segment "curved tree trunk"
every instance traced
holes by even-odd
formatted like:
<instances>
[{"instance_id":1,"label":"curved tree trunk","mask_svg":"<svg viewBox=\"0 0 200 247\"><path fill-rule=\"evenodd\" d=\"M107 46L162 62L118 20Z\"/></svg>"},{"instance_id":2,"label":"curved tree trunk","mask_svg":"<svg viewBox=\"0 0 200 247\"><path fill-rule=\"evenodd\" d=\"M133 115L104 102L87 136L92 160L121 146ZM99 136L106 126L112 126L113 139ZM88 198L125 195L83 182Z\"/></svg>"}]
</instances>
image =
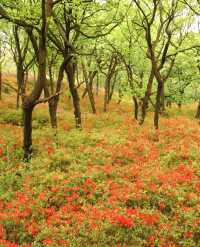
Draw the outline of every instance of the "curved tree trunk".
<instances>
[{"instance_id":1,"label":"curved tree trunk","mask_svg":"<svg viewBox=\"0 0 200 247\"><path fill-rule=\"evenodd\" d=\"M23 103L24 129L23 134L24 132L23 140L24 156L24 160L27 161L31 158L32 150L32 113L35 106L45 86L46 80L46 58L47 54L46 45L46 37L48 25L48 17L51 16L52 0L42 0L41 2L42 16L42 24L39 36L38 59L38 77L33 89L30 95L28 96L23 96ZM32 32L28 33L33 35Z\"/></svg>"}]
</instances>

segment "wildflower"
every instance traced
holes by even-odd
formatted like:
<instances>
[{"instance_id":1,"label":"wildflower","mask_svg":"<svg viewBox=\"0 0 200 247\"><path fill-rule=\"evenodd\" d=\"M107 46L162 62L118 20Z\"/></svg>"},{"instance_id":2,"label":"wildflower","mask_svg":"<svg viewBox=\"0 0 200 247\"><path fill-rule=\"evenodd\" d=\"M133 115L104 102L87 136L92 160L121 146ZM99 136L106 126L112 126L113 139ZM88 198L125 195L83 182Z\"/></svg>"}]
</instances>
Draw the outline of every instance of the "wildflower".
<instances>
[{"instance_id":1,"label":"wildflower","mask_svg":"<svg viewBox=\"0 0 200 247\"><path fill-rule=\"evenodd\" d=\"M131 218L127 218L121 215L119 215L116 217L116 221L120 223L122 225L128 228L134 227L133 226L133 220Z\"/></svg>"},{"instance_id":2,"label":"wildflower","mask_svg":"<svg viewBox=\"0 0 200 247\"><path fill-rule=\"evenodd\" d=\"M192 238L193 237L193 233L190 231L186 232L184 234L185 239L186 238Z\"/></svg>"},{"instance_id":3,"label":"wildflower","mask_svg":"<svg viewBox=\"0 0 200 247\"><path fill-rule=\"evenodd\" d=\"M54 242L53 241L52 239L45 239L44 241L43 239L43 244L46 245L50 245Z\"/></svg>"}]
</instances>

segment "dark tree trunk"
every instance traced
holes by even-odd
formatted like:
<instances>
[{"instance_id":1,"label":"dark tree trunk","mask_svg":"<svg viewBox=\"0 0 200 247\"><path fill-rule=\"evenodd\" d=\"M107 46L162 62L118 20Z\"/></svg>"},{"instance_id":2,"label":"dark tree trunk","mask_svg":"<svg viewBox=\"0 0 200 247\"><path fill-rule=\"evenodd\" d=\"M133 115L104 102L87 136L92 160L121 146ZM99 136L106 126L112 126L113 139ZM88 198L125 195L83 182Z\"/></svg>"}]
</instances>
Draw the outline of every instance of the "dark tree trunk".
<instances>
[{"instance_id":1,"label":"dark tree trunk","mask_svg":"<svg viewBox=\"0 0 200 247\"><path fill-rule=\"evenodd\" d=\"M161 95L161 112L164 112L165 110L165 94L164 85L164 81L163 84Z\"/></svg>"},{"instance_id":2,"label":"dark tree trunk","mask_svg":"<svg viewBox=\"0 0 200 247\"><path fill-rule=\"evenodd\" d=\"M163 84L163 83L164 82L160 81L159 80L157 89L156 102L155 106L154 121L154 125L155 129L158 129L159 127L159 117L160 113L161 99Z\"/></svg>"},{"instance_id":3,"label":"dark tree trunk","mask_svg":"<svg viewBox=\"0 0 200 247\"><path fill-rule=\"evenodd\" d=\"M104 102L103 111L106 112L107 112L107 107L108 101L107 103L108 95L108 80L105 81L104 92Z\"/></svg>"},{"instance_id":4,"label":"dark tree trunk","mask_svg":"<svg viewBox=\"0 0 200 247\"><path fill-rule=\"evenodd\" d=\"M118 100L117 104L120 104L122 100L123 94L121 88L119 88L118 91Z\"/></svg>"},{"instance_id":5,"label":"dark tree trunk","mask_svg":"<svg viewBox=\"0 0 200 247\"><path fill-rule=\"evenodd\" d=\"M99 90L99 73L97 73L96 80L96 96L98 96Z\"/></svg>"},{"instance_id":6,"label":"dark tree trunk","mask_svg":"<svg viewBox=\"0 0 200 247\"><path fill-rule=\"evenodd\" d=\"M33 108L30 104L30 107L27 103L27 107L25 103L24 102L23 113L24 134L23 132L24 136L23 144L24 152L24 160L27 161L31 158L32 150L32 116Z\"/></svg>"},{"instance_id":7,"label":"dark tree trunk","mask_svg":"<svg viewBox=\"0 0 200 247\"><path fill-rule=\"evenodd\" d=\"M95 76L97 72L98 71L92 71L94 72L90 71L91 72L87 73L84 62L82 62L82 68L85 81L86 85L86 90L88 94L93 114L96 114L96 110L94 97L93 92L93 81Z\"/></svg>"},{"instance_id":8,"label":"dark tree trunk","mask_svg":"<svg viewBox=\"0 0 200 247\"><path fill-rule=\"evenodd\" d=\"M200 102L199 100L196 113L195 118L200 119Z\"/></svg>"},{"instance_id":9,"label":"dark tree trunk","mask_svg":"<svg viewBox=\"0 0 200 247\"><path fill-rule=\"evenodd\" d=\"M148 107L149 96L150 98L153 82L154 76L153 69L152 69L150 74L148 82L147 87L144 98L143 98L142 102L141 113L141 117L140 124L143 124L145 120L146 116L146 112Z\"/></svg>"},{"instance_id":10,"label":"dark tree trunk","mask_svg":"<svg viewBox=\"0 0 200 247\"><path fill-rule=\"evenodd\" d=\"M52 62L50 62L48 66L49 74L49 82L50 84L51 94L54 94L54 82L52 68L53 64L52 66Z\"/></svg>"},{"instance_id":11,"label":"dark tree trunk","mask_svg":"<svg viewBox=\"0 0 200 247\"><path fill-rule=\"evenodd\" d=\"M138 112L139 106L137 100L137 98L133 96L132 98L134 103L134 115L136 120L138 120Z\"/></svg>"},{"instance_id":12,"label":"dark tree trunk","mask_svg":"<svg viewBox=\"0 0 200 247\"><path fill-rule=\"evenodd\" d=\"M18 87L17 92L17 96L16 107L17 109L19 108L20 94L22 97L22 92L24 88L25 79L25 75L23 65L23 61L22 61L18 63L17 66L17 85Z\"/></svg>"},{"instance_id":13,"label":"dark tree trunk","mask_svg":"<svg viewBox=\"0 0 200 247\"><path fill-rule=\"evenodd\" d=\"M95 76L96 72L92 72L94 73L90 73L89 80L91 81L87 82L86 81L86 85L89 98L93 114L96 114L96 110L94 97L92 87L92 83Z\"/></svg>"},{"instance_id":14,"label":"dark tree trunk","mask_svg":"<svg viewBox=\"0 0 200 247\"><path fill-rule=\"evenodd\" d=\"M111 87L110 89L111 83L111 81L113 76L115 72L115 69L117 65L117 59L114 53L111 58L108 70L106 77L104 88L104 102L103 111L106 112L107 110L107 109L109 102L109 98Z\"/></svg>"},{"instance_id":15,"label":"dark tree trunk","mask_svg":"<svg viewBox=\"0 0 200 247\"><path fill-rule=\"evenodd\" d=\"M116 82L117 78L117 74L115 73L114 79L110 90L109 99L109 103L112 99L112 97L114 93Z\"/></svg>"},{"instance_id":16,"label":"dark tree trunk","mask_svg":"<svg viewBox=\"0 0 200 247\"><path fill-rule=\"evenodd\" d=\"M57 110L59 99L59 94L57 95L49 101L49 107L50 119L52 128L57 128ZM66 64L67 64L68 60L64 61L63 62L60 66L59 71L59 72L56 85L56 93L59 93L61 91L61 87L64 76L64 72Z\"/></svg>"},{"instance_id":17,"label":"dark tree trunk","mask_svg":"<svg viewBox=\"0 0 200 247\"><path fill-rule=\"evenodd\" d=\"M81 114L80 105L80 101L77 89L75 85L75 78L76 64L69 62L66 67L65 70L65 71L67 75L69 86L70 92L72 96L73 103L74 109L75 120L76 128L81 128Z\"/></svg>"},{"instance_id":18,"label":"dark tree trunk","mask_svg":"<svg viewBox=\"0 0 200 247\"><path fill-rule=\"evenodd\" d=\"M33 89L30 95L28 96L23 96L23 101L24 127L23 136L24 160L27 161L30 159L32 152L32 113L35 106L38 102L38 100L45 86L46 78L46 58L47 54L46 47L46 37L48 25L48 17L51 17L52 0L43 0L41 1L42 17L42 24L39 37L39 41L38 54L37 53L38 57L38 77ZM33 45L37 44L36 37L34 37L32 31L30 31L28 35L32 35L33 40L31 40Z\"/></svg>"},{"instance_id":19,"label":"dark tree trunk","mask_svg":"<svg viewBox=\"0 0 200 247\"><path fill-rule=\"evenodd\" d=\"M52 99L48 101L48 105L50 118L50 121L52 128L57 128L57 121L56 112L57 108L56 110L55 107L54 98L52 98ZM46 98L50 97L51 96L49 90L47 83L46 84L44 90L44 94Z\"/></svg>"}]
</instances>

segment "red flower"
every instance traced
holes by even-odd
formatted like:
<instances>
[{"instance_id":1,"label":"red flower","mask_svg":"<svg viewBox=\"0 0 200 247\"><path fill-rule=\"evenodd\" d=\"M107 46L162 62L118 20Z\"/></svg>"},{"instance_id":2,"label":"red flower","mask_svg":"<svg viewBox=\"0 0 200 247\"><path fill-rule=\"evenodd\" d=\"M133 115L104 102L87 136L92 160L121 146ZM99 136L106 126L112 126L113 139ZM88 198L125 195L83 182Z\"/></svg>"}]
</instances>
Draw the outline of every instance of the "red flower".
<instances>
[{"instance_id":1,"label":"red flower","mask_svg":"<svg viewBox=\"0 0 200 247\"><path fill-rule=\"evenodd\" d=\"M4 236L4 231L3 226L4 225L0 224L0 238L1 240Z\"/></svg>"},{"instance_id":2,"label":"red flower","mask_svg":"<svg viewBox=\"0 0 200 247\"><path fill-rule=\"evenodd\" d=\"M47 239L43 240L43 242L44 245L49 245L53 243L53 240L51 239Z\"/></svg>"},{"instance_id":3,"label":"red flower","mask_svg":"<svg viewBox=\"0 0 200 247\"><path fill-rule=\"evenodd\" d=\"M133 220L131 218L127 218L121 215L119 215L116 217L116 221L122 225L128 228L134 227L133 226Z\"/></svg>"},{"instance_id":4,"label":"red flower","mask_svg":"<svg viewBox=\"0 0 200 247\"><path fill-rule=\"evenodd\" d=\"M53 154L54 152L54 148L52 147L48 147L47 150L48 154Z\"/></svg>"},{"instance_id":5,"label":"red flower","mask_svg":"<svg viewBox=\"0 0 200 247\"><path fill-rule=\"evenodd\" d=\"M185 239L186 238L192 238L193 237L193 233L190 231L186 232L184 234Z\"/></svg>"},{"instance_id":6,"label":"red flower","mask_svg":"<svg viewBox=\"0 0 200 247\"><path fill-rule=\"evenodd\" d=\"M157 223L159 221L160 217L159 215L155 214L156 215L150 214L140 213L139 216L140 219L142 219L142 223L148 225L153 225Z\"/></svg>"},{"instance_id":7,"label":"red flower","mask_svg":"<svg viewBox=\"0 0 200 247\"><path fill-rule=\"evenodd\" d=\"M0 157L3 156L3 150L0 146Z\"/></svg>"}]
</instances>

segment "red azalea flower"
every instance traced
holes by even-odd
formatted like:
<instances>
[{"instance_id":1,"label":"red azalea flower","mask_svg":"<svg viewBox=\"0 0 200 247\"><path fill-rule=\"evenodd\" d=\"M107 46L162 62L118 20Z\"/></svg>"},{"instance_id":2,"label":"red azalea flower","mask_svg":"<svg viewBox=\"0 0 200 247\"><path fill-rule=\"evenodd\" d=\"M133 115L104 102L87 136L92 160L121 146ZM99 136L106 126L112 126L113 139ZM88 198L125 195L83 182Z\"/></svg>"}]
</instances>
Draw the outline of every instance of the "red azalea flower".
<instances>
[{"instance_id":1,"label":"red azalea flower","mask_svg":"<svg viewBox=\"0 0 200 247\"><path fill-rule=\"evenodd\" d=\"M122 225L128 228L134 227L133 226L133 220L131 218L127 218L121 215L119 215L116 217L116 221Z\"/></svg>"}]
</instances>

